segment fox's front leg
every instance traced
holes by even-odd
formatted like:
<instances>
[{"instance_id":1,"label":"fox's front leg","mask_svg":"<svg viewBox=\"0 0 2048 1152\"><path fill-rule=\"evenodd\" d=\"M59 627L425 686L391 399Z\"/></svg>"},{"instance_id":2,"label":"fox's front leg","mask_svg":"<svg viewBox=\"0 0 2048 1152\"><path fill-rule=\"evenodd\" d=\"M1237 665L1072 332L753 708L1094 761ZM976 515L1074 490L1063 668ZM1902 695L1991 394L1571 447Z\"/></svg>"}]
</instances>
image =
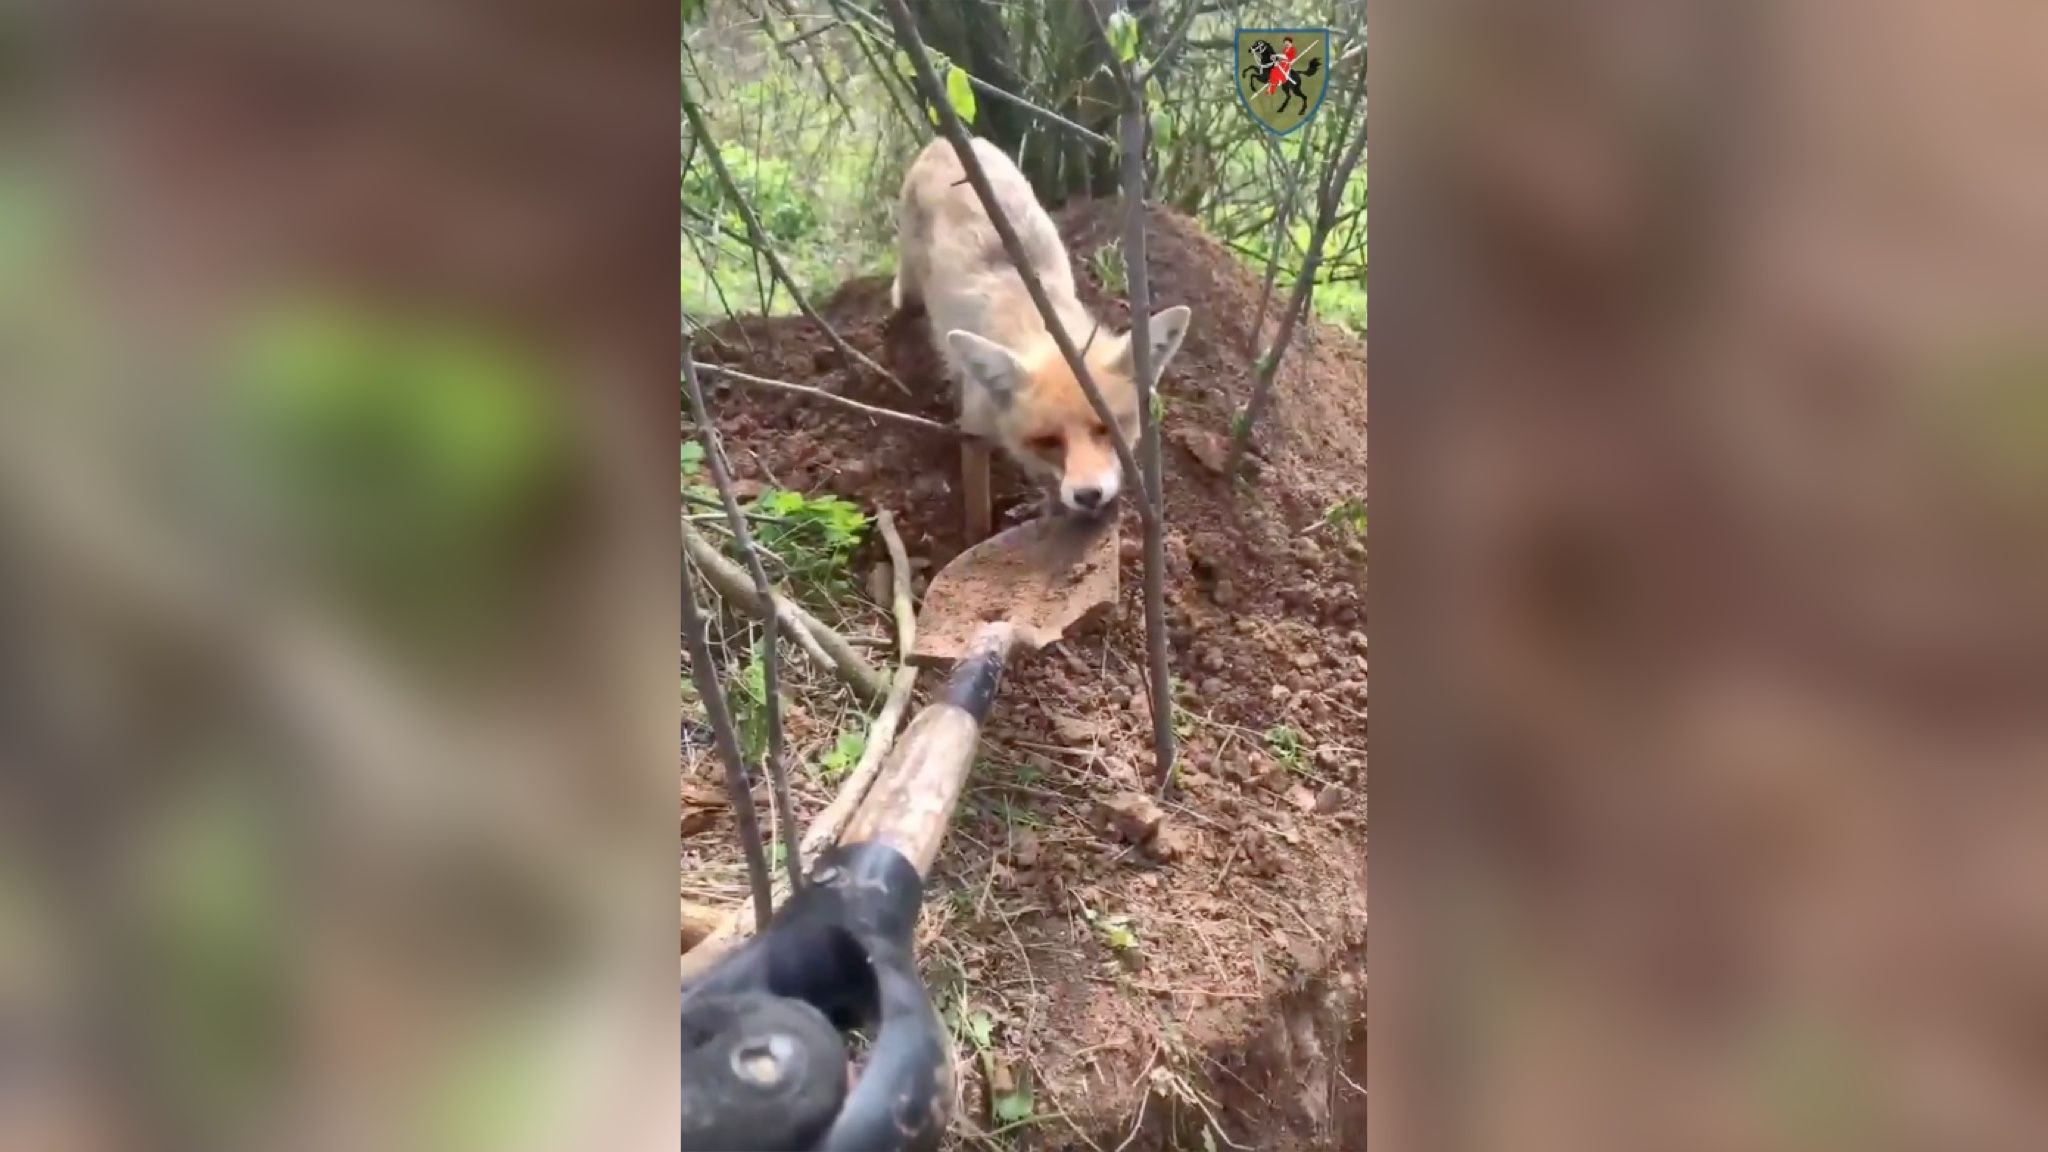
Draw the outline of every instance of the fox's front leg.
<instances>
[{"instance_id":1,"label":"fox's front leg","mask_svg":"<svg viewBox=\"0 0 2048 1152\"><path fill-rule=\"evenodd\" d=\"M988 538L993 532L993 516L990 472L991 458L989 446L979 439L970 438L962 441L961 459L962 471L962 491L965 520L966 544L970 547Z\"/></svg>"}]
</instances>

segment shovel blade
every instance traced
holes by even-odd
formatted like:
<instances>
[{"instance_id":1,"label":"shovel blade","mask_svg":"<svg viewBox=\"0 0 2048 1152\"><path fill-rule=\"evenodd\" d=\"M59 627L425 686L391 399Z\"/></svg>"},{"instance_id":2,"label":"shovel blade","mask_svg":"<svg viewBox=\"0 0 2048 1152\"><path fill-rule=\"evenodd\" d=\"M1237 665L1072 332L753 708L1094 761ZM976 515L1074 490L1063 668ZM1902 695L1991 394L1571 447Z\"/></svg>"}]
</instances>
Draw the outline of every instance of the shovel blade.
<instances>
[{"instance_id":1,"label":"shovel blade","mask_svg":"<svg viewBox=\"0 0 2048 1152\"><path fill-rule=\"evenodd\" d=\"M1119 543L1115 520L1051 515L1008 529L963 552L943 568L930 582L919 613L913 658L922 664L948 664L969 654L983 626L1000 621L1014 625L1019 645L1034 651L1058 639L1070 627L1097 608L1113 603L1118 593Z\"/></svg>"}]
</instances>

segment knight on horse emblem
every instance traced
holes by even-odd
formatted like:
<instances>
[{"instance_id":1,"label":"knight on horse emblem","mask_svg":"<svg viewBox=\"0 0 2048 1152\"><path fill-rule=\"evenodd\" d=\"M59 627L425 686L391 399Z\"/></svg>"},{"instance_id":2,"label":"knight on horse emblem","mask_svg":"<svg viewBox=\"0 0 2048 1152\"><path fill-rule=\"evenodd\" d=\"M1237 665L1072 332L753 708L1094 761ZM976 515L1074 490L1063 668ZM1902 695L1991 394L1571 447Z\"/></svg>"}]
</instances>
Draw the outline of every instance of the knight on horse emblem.
<instances>
[{"instance_id":1,"label":"knight on horse emblem","mask_svg":"<svg viewBox=\"0 0 2048 1152\"><path fill-rule=\"evenodd\" d=\"M1329 33L1327 29L1240 29L1236 33L1238 98L1248 112L1267 130L1283 136L1307 124L1321 104L1328 83Z\"/></svg>"}]
</instances>

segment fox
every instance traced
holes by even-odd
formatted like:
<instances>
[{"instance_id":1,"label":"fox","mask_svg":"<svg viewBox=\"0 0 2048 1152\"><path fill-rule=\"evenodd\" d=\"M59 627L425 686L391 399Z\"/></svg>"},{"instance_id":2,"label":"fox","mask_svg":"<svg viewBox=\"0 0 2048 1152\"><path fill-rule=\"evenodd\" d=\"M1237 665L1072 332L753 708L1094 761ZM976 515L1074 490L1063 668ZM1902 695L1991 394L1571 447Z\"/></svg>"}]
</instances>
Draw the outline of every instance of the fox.
<instances>
[{"instance_id":1,"label":"fox","mask_svg":"<svg viewBox=\"0 0 2048 1152\"><path fill-rule=\"evenodd\" d=\"M1098 418L1023 284L949 140L938 138L925 147L906 172L897 206L898 258L890 299L897 311L922 310L957 400L966 537L970 547L993 533L990 481L991 445L1001 450L1047 492L1046 510L1090 517L1111 515L1126 484L1110 429ZM1140 404L1130 343L1135 333L1108 333L1077 297L1069 255L1051 218L1014 162L997 146L976 136L970 144L1062 327L1077 349L1126 443L1135 442ZM1178 304L1158 312L1144 325L1155 382L1182 344L1192 311Z\"/></svg>"}]
</instances>

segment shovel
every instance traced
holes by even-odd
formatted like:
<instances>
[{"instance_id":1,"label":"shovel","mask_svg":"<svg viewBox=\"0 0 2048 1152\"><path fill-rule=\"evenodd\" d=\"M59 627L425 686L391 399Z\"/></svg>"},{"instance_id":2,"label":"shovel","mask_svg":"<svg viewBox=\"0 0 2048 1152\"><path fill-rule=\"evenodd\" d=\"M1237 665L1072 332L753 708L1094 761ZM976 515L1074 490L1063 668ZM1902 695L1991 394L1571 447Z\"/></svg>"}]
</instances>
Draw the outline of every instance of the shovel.
<instances>
[{"instance_id":1,"label":"shovel","mask_svg":"<svg viewBox=\"0 0 2048 1152\"><path fill-rule=\"evenodd\" d=\"M919 615L912 659L920 665L952 668L935 701L911 720L841 839L841 843L882 842L901 852L922 875L928 871L964 782L1008 660L1016 652L1041 650L1094 610L1113 603L1117 595L1119 548L1115 520L1052 515L1006 530L960 554L931 580Z\"/></svg>"},{"instance_id":2,"label":"shovel","mask_svg":"<svg viewBox=\"0 0 2048 1152\"><path fill-rule=\"evenodd\" d=\"M950 1044L917 969L913 939L924 883L964 784L1006 663L1015 651L1042 649L1092 610L1112 602L1119 586L1115 524L1055 516L1010 529L961 554L935 577L926 594L912 657L921 665L952 665L938 698L910 721L836 845L815 860L805 884L751 941L698 977L684 956L682 1109L684 1149L929 1147L936 1144L954 1098ZM873 1040L856 1076L843 1034L854 1027Z\"/></svg>"},{"instance_id":3,"label":"shovel","mask_svg":"<svg viewBox=\"0 0 2048 1152\"><path fill-rule=\"evenodd\" d=\"M1044 648L1085 615L1116 600L1116 524L1050 516L991 537L953 559L927 589L912 655L921 664L953 664L938 697L909 722L838 842L812 863L808 883L777 910L762 932L700 975L685 956L682 998L682 1148L925 1148L936 1145L952 1103L952 1051L919 970L913 939L926 878L962 790L1005 666L1014 652ZM873 1040L858 1074L853 1074L844 1032L859 1028Z\"/></svg>"}]
</instances>

